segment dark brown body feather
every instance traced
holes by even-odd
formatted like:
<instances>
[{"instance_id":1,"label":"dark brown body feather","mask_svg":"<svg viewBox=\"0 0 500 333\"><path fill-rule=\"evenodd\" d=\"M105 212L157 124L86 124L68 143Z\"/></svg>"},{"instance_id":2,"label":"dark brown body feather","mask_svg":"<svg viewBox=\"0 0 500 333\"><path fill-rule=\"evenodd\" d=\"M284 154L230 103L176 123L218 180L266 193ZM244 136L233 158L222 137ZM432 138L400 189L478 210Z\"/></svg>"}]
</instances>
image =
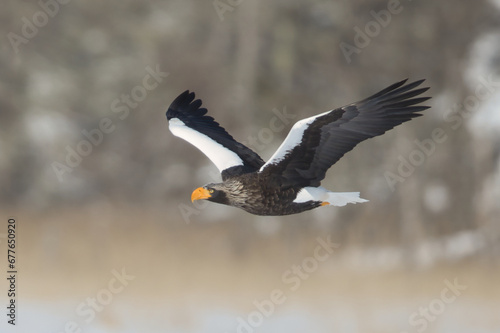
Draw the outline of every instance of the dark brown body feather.
<instances>
[{"instance_id":1,"label":"dark brown body feather","mask_svg":"<svg viewBox=\"0 0 500 333\"><path fill-rule=\"evenodd\" d=\"M301 212L315 208L321 205L321 201L312 201L301 203L294 203L297 194L301 189L301 187L283 187L269 180L268 176L257 173L250 173L230 178L221 183L215 184L208 184L207 187L215 189L219 191L223 191L224 195L217 199L217 197L213 199L210 198L207 200L240 208L252 214L257 215L271 216L296 214Z\"/></svg>"}]
</instances>

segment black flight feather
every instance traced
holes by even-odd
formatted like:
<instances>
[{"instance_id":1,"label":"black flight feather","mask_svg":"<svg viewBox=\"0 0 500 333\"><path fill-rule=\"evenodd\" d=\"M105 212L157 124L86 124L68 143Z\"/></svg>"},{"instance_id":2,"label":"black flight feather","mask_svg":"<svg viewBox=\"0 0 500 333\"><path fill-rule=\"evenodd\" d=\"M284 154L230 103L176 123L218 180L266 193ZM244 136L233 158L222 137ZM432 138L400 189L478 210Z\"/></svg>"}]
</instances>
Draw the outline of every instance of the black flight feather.
<instances>
[{"instance_id":1,"label":"black flight feather","mask_svg":"<svg viewBox=\"0 0 500 333\"><path fill-rule=\"evenodd\" d=\"M309 124L303 133L300 143L286 153L284 157L276 163L267 165L261 172L261 176L266 177L284 188L291 186L319 186L321 181L325 177L326 171L346 153L351 150L359 143L369 138L380 135L398 125L422 115L416 112L427 110L429 106L414 106L429 99L425 97L413 98L428 90L428 88L413 89L420 85L424 80L420 80L405 85L407 80L402 80L363 100L334 110L317 118Z\"/></svg>"},{"instance_id":2,"label":"black flight feather","mask_svg":"<svg viewBox=\"0 0 500 333\"><path fill-rule=\"evenodd\" d=\"M221 172L223 179L255 171L259 169L264 163L260 156L249 148L238 142L222 127L211 117L206 115L207 109L201 107L202 103L200 99L195 99L195 94L186 90L173 101L166 112L167 119L177 118L182 121L185 125L207 136L223 146L237 154L243 160L244 165L229 168Z\"/></svg>"}]
</instances>

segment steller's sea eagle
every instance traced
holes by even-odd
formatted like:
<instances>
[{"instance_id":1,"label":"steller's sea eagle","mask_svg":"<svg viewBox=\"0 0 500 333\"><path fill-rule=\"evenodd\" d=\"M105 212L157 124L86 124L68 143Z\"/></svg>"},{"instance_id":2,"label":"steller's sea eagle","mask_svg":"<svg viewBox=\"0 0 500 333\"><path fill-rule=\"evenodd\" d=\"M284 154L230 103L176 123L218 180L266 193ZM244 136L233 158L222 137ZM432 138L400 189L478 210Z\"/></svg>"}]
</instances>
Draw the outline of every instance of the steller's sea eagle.
<instances>
[{"instance_id":1,"label":"steller's sea eagle","mask_svg":"<svg viewBox=\"0 0 500 333\"><path fill-rule=\"evenodd\" d=\"M320 186L327 170L345 154L362 141L382 134L398 125L422 115L418 112L426 110L429 106L418 105L431 97L418 97L429 88L417 88L424 80L406 84L407 79L394 84L363 100L298 121L292 128L284 141L268 161L264 162L258 154L236 140L211 117L206 115L207 109L201 107L202 103L193 92L185 91L174 100L166 112L170 131L175 135L191 143L204 153L220 170L223 182L211 183L196 189L191 196L192 201L202 199L239 208L256 215L285 215L298 213L322 206L343 206L349 203L359 203L369 201L359 197L359 192L332 192Z\"/></svg>"}]
</instances>

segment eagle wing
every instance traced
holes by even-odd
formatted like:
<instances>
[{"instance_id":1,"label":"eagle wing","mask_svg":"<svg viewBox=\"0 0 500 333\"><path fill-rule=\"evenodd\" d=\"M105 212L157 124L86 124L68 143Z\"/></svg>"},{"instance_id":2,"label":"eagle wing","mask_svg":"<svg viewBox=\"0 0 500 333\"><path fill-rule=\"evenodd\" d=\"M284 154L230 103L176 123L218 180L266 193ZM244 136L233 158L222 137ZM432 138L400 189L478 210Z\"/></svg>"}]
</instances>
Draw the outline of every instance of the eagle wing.
<instances>
[{"instance_id":1,"label":"eagle wing","mask_svg":"<svg viewBox=\"0 0 500 333\"><path fill-rule=\"evenodd\" d=\"M295 124L282 144L268 161L260 168L259 173L263 176L270 176L282 186L319 186L321 181L325 177L326 171L346 153L351 150L359 143L365 140L382 134L398 125L421 115L417 113L426 110L429 106L415 106L429 99L429 97L416 97L429 89L427 88L416 88L425 80L421 80L404 85L407 80L402 80L363 100L299 121Z\"/></svg>"},{"instance_id":2,"label":"eagle wing","mask_svg":"<svg viewBox=\"0 0 500 333\"><path fill-rule=\"evenodd\" d=\"M207 109L201 107L203 101L196 99L194 92L184 91L171 104L166 112L166 116L169 122L169 129L174 135L187 141L199 149L214 163L221 173L223 180L229 177L240 175L245 173L257 171L265 163L259 155L244 145L238 142L222 127L211 117L206 115Z\"/></svg>"}]
</instances>

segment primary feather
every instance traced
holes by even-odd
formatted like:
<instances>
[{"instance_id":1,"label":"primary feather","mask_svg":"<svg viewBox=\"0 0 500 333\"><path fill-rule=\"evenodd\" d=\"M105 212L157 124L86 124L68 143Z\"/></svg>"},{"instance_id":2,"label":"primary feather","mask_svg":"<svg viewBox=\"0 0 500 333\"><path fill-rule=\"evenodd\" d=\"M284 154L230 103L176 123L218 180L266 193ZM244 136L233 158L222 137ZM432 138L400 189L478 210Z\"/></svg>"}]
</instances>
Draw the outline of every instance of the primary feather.
<instances>
[{"instance_id":1,"label":"primary feather","mask_svg":"<svg viewBox=\"0 0 500 333\"><path fill-rule=\"evenodd\" d=\"M325 177L326 171L346 153L351 150L359 143L369 138L380 135L398 125L422 115L418 113L429 107L414 105L430 99L426 97L418 98L411 98L425 92L428 88L413 89L419 86L424 80L418 81L405 85L406 79L394 84L374 95L356 103L350 104L300 121L296 123L282 144L271 158L259 169L261 173L279 175L280 181L283 185L319 186L321 181Z\"/></svg>"},{"instance_id":2,"label":"primary feather","mask_svg":"<svg viewBox=\"0 0 500 333\"><path fill-rule=\"evenodd\" d=\"M223 179L234 176L258 170L264 163L259 155L244 145L238 142L222 127L211 117L206 115L207 109L201 107L202 101L198 99L195 100L195 94L186 90L172 102L166 113L167 118L169 121L169 128L173 134L189 142L202 151L217 167L222 175Z\"/></svg>"}]
</instances>

